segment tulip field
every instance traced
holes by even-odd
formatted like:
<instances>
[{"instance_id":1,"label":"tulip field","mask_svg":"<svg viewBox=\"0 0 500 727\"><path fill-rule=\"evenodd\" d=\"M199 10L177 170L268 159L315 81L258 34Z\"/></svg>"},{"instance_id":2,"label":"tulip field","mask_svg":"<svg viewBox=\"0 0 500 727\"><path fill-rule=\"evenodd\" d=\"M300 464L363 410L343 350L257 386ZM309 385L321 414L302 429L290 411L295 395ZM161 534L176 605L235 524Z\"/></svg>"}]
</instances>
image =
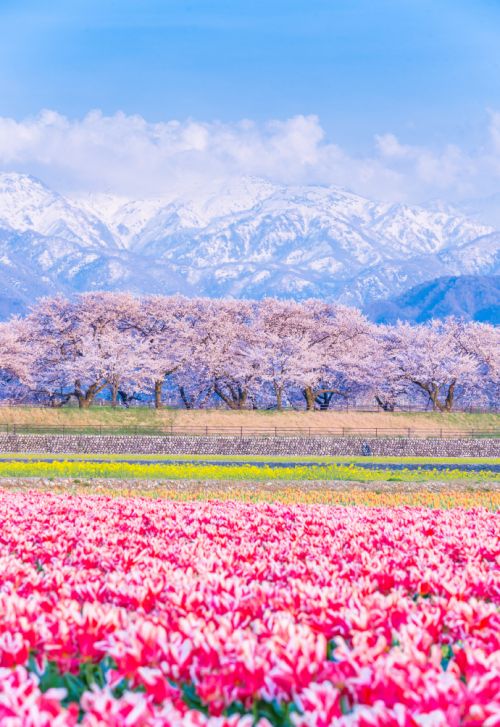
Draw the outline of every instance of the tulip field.
<instances>
[{"instance_id":1,"label":"tulip field","mask_svg":"<svg viewBox=\"0 0 500 727\"><path fill-rule=\"evenodd\" d=\"M463 494L455 507L337 505L209 500L179 501L141 497L66 494L0 489L0 725L11 727L122 726L304 727L459 727L497 727L500 723L500 544L497 511L473 505L474 495Z\"/></svg>"},{"instance_id":2,"label":"tulip field","mask_svg":"<svg viewBox=\"0 0 500 727\"><path fill-rule=\"evenodd\" d=\"M63 495L98 495L108 497L166 499L172 501L187 502L213 500L252 503L280 503L286 505L298 504L343 506L384 507L422 507L440 509L452 509L457 508L474 509L479 507L495 511L500 510L500 487L497 482L472 482L468 480L449 482L377 482L353 482L348 480L314 482L306 481L267 481L159 480L124 480L105 478L85 480L61 478L40 479L32 478L1 479L1 487L12 492L26 492L31 491L55 493Z\"/></svg>"}]
</instances>

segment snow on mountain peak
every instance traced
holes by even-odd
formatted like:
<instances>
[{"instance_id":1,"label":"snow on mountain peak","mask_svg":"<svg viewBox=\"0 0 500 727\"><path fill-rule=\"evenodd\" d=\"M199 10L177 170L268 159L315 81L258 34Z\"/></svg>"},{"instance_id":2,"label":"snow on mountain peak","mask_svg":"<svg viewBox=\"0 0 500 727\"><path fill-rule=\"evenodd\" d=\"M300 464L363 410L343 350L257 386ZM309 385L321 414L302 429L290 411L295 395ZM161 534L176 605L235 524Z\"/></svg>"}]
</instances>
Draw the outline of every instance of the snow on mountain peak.
<instances>
[{"instance_id":1,"label":"snow on mountain peak","mask_svg":"<svg viewBox=\"0 0 500 727\"><path fill-rule=\"evenodd\" d=\"M20 231L33 231L46 236L67 239L72 242L77 242L87 245L103 246L112 243L112 238L105 226L99 219L52 190L42 182L33 176L11 172L0 174L0 227L5 227Z\"/></svg>"},{"instance_id":2,"label":"snow on mountain peak","mask_svg":"<svg viewBox=\"0 0 500 727\"><path fill-rule=\"evenodd\" d=\"M325 297L352 304L363 304L377 298L394 296L410 286L441 275L453 275L470 272L487 274L497 272L500 244L493 228L446 210L376 202L335 187L295 185L288 186L253 177L214 182L189 194L182 191L150 199L132 200L110 194L96 194L71 199L58 194L33 177L9 172L0 174L0 280L7 291L15 290L21 305L40 294L60 290L70 292L91 289L128 289L139 292L251 296ZM39 280L32 270L44 272Z\"/></svg>"}]
</instances>

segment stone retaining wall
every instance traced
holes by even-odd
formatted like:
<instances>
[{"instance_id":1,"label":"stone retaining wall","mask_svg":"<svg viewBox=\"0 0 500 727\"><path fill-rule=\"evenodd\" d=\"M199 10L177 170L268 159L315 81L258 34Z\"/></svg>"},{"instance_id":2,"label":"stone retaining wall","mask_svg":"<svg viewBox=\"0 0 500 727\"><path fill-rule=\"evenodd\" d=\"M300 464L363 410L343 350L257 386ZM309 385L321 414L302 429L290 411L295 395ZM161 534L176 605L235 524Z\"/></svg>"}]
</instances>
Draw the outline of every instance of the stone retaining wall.
<instances>
[{"instance_id":1,"label":"stone retaining wall","mask_svg":"<svg viewBox=\"0 0 500 727\"><path fill-rule=\"evenodd\" d=\"M111 454L155 454L164 455L188 454L225 455L362 455L368 446L372 455L389 456L443 456L500 457L500 439L444 439L378 438L365 439L357 437L259 437L199 436L162 436L66 435L29 435L0 434L0 452L57 454L66 453Z\"/></svg>"}]
</instances>

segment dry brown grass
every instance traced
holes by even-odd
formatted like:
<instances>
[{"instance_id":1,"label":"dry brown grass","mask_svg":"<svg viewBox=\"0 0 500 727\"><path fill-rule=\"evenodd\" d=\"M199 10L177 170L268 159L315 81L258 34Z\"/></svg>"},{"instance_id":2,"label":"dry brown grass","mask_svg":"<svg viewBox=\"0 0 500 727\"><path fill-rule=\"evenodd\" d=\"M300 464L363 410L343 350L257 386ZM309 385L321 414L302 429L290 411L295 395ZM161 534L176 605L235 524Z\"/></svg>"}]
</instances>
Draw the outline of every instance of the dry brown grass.
<instances>
[{"instance_id":1,"label":"dry brown grass","mask_svg":"<svg viewBox=\"0 0 500 727\"><path fill-rule=\"evenodd\" d=\"M209 431L240 428L271 431L276 427L282 435L285 429L332 429L347 428L356 430L365 428L397 431L406 430L441 430L491 429L499 426L499 414L433 413L341 412L337 411L323 412L289 411L285 412L210 410L199 410L193 411L164 409L158 412L147 408L138 408L126 410L107 407L96 407L86 411L70 408L56 409L19 407L13 408L0 408L0 424L19 424L37 426L82 425L96 425L122 427L139 426L186 428L209 428Z\"/></svg>"}]
</instances>

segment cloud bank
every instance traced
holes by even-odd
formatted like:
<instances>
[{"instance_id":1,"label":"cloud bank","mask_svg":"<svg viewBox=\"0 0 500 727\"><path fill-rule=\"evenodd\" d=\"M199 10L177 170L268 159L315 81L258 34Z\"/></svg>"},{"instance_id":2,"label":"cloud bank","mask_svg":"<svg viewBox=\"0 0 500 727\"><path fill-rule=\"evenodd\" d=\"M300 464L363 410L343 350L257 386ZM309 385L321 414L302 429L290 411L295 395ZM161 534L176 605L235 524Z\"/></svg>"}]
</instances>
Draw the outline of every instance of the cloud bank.
<instances>
[{"instance_id":1,"label":"cloud bank","mask_svg":"<svg viewBox=\"0 0 500 727\"><path fill-rule=\"evenodd\" d=\"M298 116L284 120L273 120L260 124L246 119L234 124L188 120L152 123L139 116L120 113L105 117L100 111L93 111L80 119L70 119L54 111L44 110L35 117L18 120L0 116L0 169L32 173L63 193L106 192L134 197L170 193L176 189L187 189L219 180L245 175L263 176L277 182L334 184L374 198L396 201L420 202L435 198L453 202L493 194L500 186L500 112L490 112L489 128L485 129L483 147L472 154L452 144L438 150L406 144L391 133L375 137L372 154L362 157L355 157L327 138L318 118L314 116Z\"/></svg>"}]
</instances>

